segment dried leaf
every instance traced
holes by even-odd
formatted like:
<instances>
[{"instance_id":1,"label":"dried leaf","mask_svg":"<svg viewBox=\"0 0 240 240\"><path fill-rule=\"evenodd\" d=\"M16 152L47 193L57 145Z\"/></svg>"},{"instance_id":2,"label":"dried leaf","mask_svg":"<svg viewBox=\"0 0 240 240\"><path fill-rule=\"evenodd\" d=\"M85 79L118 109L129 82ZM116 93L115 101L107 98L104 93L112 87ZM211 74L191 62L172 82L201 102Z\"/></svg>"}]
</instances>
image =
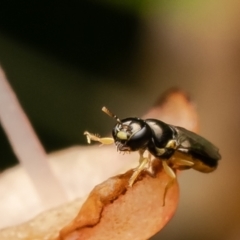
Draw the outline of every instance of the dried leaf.
<instances>
[{"instance_id":1,"label":"dried leaf","mask_svg":"<svg viewBox=\"0 0 240 240\"><path fill-rule=\"evenodd\" d=\"M171 179L163 170L160 160L155 160L154 165L154 169L157 173L154 178L144 173L141 176L131 189L128 186L128 181L134 170L131 170L122 175L119 175L109 179L101 184L95 187L82 207L78 215L73 222L62 230L59 239L64 240L77 239L95 240L122 239L120 240L129 239L144 240L149 238L161 229L172 217L176 209L179 195L177 181L171 187L167 193L165 201L165 206L163 206L163 199L165 188Z\"/></svg>"}]
</instances>

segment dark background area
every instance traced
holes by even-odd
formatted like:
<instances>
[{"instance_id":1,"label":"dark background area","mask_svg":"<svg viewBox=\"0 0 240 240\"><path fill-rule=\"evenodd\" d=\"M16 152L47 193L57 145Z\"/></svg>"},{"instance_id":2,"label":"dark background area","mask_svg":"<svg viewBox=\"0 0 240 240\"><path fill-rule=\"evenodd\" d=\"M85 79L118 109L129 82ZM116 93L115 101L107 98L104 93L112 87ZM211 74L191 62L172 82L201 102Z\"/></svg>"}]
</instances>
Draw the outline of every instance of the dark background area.
<instances>
[{"instance_id":1,"label":"dark background area","mask_svg":"<svg viewBox=\"0 0 240 240\"><path fill-rule=\"evenodd\" d=\"M122 9L111 7L105 4L89 1L41 1L37 2L29 1L9 1L1 2L1 8L0 12L1 16L1 32L5 33L21 42L55 57L84 70L95 74L108 75L113 72L120 74L123 72L121 67L127 67L128 65L126 60L130 58L137 40L136 35L138 27L138 17L136 13L132 12L127 12Z\"/></svg>"},{"instance_id":2,"label":"dark background area","mask_svg":"<svg viewBox=\"0 0 240 240\"><path fill-rule=\"evenodd\" d=\"M106 4L87 1L41 1L37 2L29 1L2 1L0 11L0 30L1 34L10 38L24 46L34 50L62 64L70 65L74 68L80 69L82 74L90 82L98 81L104 84L108 84L108 81L118 81L120 78L122 83L126 82L124 76L129 72L134 53L137 49L138 41L137 35L139 26L139 17L136 12L126 11ZM38 91L49 91L47 97L53 93L42 81L33 83L34 79L21 79L17 76L12 77L10 67L13 61L9 61L8 57L16 58L14 56L1 57L1 63L7 72L11 82L30 117L35 118L30 108L34 108L36 98L29 101L23 95L28 94L29 98ZM36 131L47 151L51 151L76 144L83 143L81 139L74 139L59 135L49 133L47 126L42 126L38 123L33 122ZM0 168L2 170L9 166L13 165L17 162L14 156L3 132L1 128L0 137L1 155ZM64 79L69 84L78 85L78 82L71 83L79 79L70 80ZM58 105L53 95L51 101ZM46 105L42 105L41 108L46 108ZM29 82L33 88L27 85Z\"/></svg>"}]
</instances>

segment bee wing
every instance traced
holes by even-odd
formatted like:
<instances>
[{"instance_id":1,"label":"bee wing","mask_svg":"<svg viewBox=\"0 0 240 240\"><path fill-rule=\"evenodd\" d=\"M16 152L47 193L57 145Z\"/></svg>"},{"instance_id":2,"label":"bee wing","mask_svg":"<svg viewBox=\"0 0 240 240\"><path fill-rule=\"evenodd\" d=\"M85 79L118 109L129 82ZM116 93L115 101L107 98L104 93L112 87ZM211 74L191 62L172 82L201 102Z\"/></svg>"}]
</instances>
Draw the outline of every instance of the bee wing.
<instances>
[{"instance_id":1,"label":"bee wing","mask_svg":"<svg viewBox=\"0 0 240 240\"><path fill-rule=\"evenodd\" d=\"M209 158L213 160L217 160L221 159L221 157L219 153L219 149L210 142L204 138L199 135L192 132L184 128L180 127L175 127L174 125L174 128L177 132L177 141L179 145L178 150L183 152L193 154L191 155L196 156L202 158Z\"/></svg>"}]
</instances>

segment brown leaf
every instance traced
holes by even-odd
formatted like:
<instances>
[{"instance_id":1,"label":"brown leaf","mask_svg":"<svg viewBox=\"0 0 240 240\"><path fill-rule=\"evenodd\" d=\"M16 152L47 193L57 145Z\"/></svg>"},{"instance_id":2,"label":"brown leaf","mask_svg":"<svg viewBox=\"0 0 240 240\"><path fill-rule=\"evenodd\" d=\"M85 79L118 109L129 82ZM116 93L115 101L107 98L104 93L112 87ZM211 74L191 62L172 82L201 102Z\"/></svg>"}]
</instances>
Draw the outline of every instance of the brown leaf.
<instances>
[{"instance_id":1,"label":"brown leaf","mask_svg":"<svg viewBox=\"0 0 240 240\"><path fill-rule=\"evenodd\" d=\"M177 182L168 190L165 201L165 206L163 206L163 199L165 187L171 179L163 170L159 160L154 160L154 168L157 173L155 178L143 173L131 189L128 186L128 181L133 172L133 169L127 172L109 179L101 184L95 187L82 207L78 215L71 224L64 228L61 232L59 239L69 240L74 239L100 240L117 239L126 240L130 239L143 240L147 239L160 230L172 217L176 209L179 195Z\"/></svg>"}]
</instances>

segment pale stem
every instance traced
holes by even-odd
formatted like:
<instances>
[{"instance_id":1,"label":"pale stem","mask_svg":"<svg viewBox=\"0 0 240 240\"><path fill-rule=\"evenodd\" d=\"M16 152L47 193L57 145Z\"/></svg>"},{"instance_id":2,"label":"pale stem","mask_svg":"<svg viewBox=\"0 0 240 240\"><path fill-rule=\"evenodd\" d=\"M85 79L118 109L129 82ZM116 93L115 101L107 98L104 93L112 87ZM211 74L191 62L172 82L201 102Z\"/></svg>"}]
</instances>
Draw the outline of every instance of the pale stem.
<instances>
[{"instance_id":1,"label":"pale stem","mask_svg":"<svg viewBox=\"0 0 240 240\"><path fill-rule=\"evenodd\" d=\"M24 167L37 191L42 202L46 206L51 206L60 204L66 202L67 198L65 193L53 174L47 161L47 156L26 115L20 105L16 96L7 80L3 71L0 67L0 122L10 142L14 152L23 167Z\"/></svg>"}]
</instances>

